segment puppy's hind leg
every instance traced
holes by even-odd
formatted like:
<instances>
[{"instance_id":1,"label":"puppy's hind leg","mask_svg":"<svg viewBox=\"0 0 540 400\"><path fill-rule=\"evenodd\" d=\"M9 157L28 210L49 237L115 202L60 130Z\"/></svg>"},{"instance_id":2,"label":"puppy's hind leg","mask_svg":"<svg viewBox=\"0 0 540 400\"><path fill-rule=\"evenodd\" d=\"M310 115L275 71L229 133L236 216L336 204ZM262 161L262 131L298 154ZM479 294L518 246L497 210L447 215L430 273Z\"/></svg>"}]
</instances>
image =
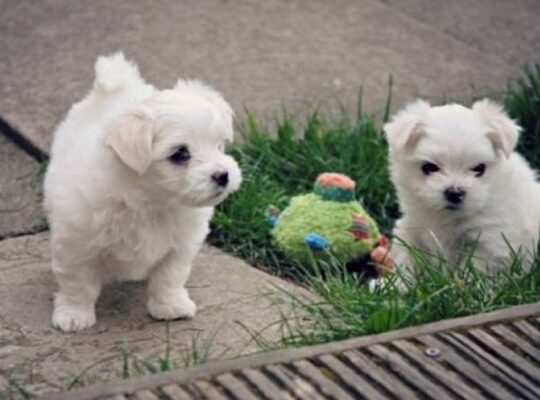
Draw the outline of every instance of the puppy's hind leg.
<instances>
[{"instance_id":1,"label":"puppy's hind leg","mask_svg":"<svg viewBox=\"0 0 540 400\"><path fill-rule=\"evenodd\" d=\"M92 263L84 263L67 267L61 266L53 260L53 271L59 286L59 291L55 294L52 321L53 326L65 332L70 332L79 331L94 325L96 320L95 313L95 303L101 291L101 280L98 272Z\"/></svg>"},{"instance_id":2,"label":"puppy's hind leg","mask_svg":"<svg viewBox=\"0 0 540 400\"><path fill-rule=\"evenodd\" d=\"M171 252L150 275L148 285L148 292L149 296L147 306L149 314L154 318L160 320L169 320L183 318L193 318L196 311L196 305L191 299L185 286L187 280L191 271L191 267L193 256L181 255L175 252Z\"/></svg>"}]
</instances>

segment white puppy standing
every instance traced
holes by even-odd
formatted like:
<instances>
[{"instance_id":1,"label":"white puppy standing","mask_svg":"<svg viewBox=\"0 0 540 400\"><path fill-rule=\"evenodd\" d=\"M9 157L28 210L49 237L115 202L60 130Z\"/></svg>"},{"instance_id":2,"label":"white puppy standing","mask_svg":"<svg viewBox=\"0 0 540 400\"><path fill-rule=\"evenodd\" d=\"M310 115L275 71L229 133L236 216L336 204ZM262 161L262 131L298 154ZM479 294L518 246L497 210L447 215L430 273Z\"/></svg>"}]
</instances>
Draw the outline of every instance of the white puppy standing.
<instances>
[{"instance_id":1,"label":"white puppy standing","mask_svg":"<svg viewBox=\"0 0 540 400\"><path fill-rule=\"evenodd\" d=\"M412 263L409 251L405 249L400 240L435 257L441 256L456 264L474 248L474 266L487 273L494 273L506 267L511 258L510 248L521 253L525 261L525 268L529 268L537 244L540 226L540 186L537 182L535 174L521 156L514 152L520 129L504 112L500 106L484 99L467 108L456 104L434 107L423 101L413 103L397 114L384 128L390 148L390 168L391 178L397 190L402 216L397 222L393 233L396 238L392 247L392 256L396 265L410 268Z\"/></svg>"},{"instance_id":2,"label":"white puppy standing","mask_svg":"<svg viewBox=\"0 0 540 400\"><path fill-rule=\"evenodd\" d=\"M51 225L52 267L60 288L54 300L53 325L64 331L77 331L95 324L94 307L102 286L111 281L148 279L148 313L156 319L191 318L197 310L185 287L194 258L206 238L214 206L239 187L242 175L235 161L224 153L225 140L233 140L232 110L219 93L197 81L179 81L175 89L160 91L143 81L136 66L118 53L108 57L100 57L96 64L96 76L93 89L82 101L74 105L55 133L50 162L45 181L45 205Z\"/></svg>"}]
</instances>

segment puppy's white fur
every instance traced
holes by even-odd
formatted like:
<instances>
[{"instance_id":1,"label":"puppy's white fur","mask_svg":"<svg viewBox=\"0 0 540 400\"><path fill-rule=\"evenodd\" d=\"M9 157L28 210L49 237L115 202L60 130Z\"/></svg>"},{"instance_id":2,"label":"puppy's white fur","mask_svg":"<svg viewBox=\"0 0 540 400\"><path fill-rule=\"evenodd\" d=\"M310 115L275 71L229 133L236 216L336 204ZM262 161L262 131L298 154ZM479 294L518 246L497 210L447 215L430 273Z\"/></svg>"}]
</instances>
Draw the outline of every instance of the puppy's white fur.
<instances>
[{"instance_id":1,"label":"puppy's white fur","mask_svg":"<svg viewBox=\"0 0 540 400\"><path fill-rule=\"evenodd\" d=\"M111 281L148 279L148 313L156 319L193 318L196 308L185 287L193 259L205 240L214 206L239 187L242 175L235 161L223 153L225 141L233 139L232 110L219 93L197 81L179 81L175 89L160 91L146 83L141 77L136 66L118 54L99 58L95 66L96 74L93 88L83 100L73 106L55 133L50 162L45 181L45 206L51 225L52 268L59 285L55 298L52 321L54 326L64 331L77 331L95 324L94 306L103 285ZM188 149L190 157L187 161L173 162L170 158L182 145ZM228 185L218 184L214 175L228 172Z\"/></svg>"},{"instance_id":2,"label":"puppy's white fur","mask_svg":"<svg viewBox=\"0 0 540 400\"><path fill-rule=\"evenodd\" d=\"M474 248L474 265L483 272L494 273L506 267L511 258L511 248L522 255L528 268L537 244L540 225L540 186L537 182L535 174L521 156L514 152L520 129L505 113L499 105L485 99L468 108L456 104L434 107L423 101L413 103L397 114L384 128L390 148L390 168L391 178L397 190L402 216L395 225L392 252L395 264L411 268L411 255L399 240L434 257L444 257L456 265ZM465 192L462 202L456 205L449 202L443 192L449 188L457 188ZM426 175L421 169L426 162L434 164L440 169ZM480 174L477 166L485 164L485 174Z\"/></svg>"}]
</instances>

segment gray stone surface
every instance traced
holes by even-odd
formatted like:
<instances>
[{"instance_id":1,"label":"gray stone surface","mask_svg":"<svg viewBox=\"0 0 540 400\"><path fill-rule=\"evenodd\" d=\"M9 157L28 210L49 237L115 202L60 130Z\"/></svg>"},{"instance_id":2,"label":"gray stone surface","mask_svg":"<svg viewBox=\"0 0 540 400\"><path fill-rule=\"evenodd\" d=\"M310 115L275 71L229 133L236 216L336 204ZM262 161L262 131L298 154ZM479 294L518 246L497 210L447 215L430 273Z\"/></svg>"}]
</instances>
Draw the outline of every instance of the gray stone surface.
<instances>
[{"instance_id":1,"label":"gray stone surface","mask_svg":"<svg viewBox=\"0 0 540 400\"><path fill-rule=\"evenodd\" d=\"M384 2L418 20L482 51L495 54L508 63L514 65L519 65L533 61L540 62L540 2L536 0L442 0L381 0Z\"/></svg>"},{"instance_id":2,"label":"gray stone surface","mask_svg":"<svg viewBox=\"0 0 540 400\"><path fill-rule=\"evenodd\" d=\"M50 326L52 300L55 284L49 265L48 233L0 241L0 398L3 382L5 394L10 383L12 389L17 385L32 393L40 393L65 389L76 375L82 374L81 379L86 384L122 378L122 351L136 355L143 370L144 360L156 366L159 358L164 358L166 343L165 323L152 321L146 314L144 285L140 283L115 284L105 289L97 305L98 323L89 330L74 334L59 333ZM194 320L170 322L171 359L177 367L192 362L194 356L191 351L196 350L202 362L209 351L209 358L227 358L259 350L248 331L258 332L264 329L263 336L269 339L277 339L280 313L290 311L286 297L276 287L287 289L298 295L309 295L305 291L277 278L272 277L212 247L206 247L197 259L188 286L191 294L198 306L198 312ZM132 358L130 374L135 372Z\"/></svg>"},{"instance_id":3,"label":"gray stone surface","mask_svg":"<svg viewBox=\"0 0 540 400\"><path fill-rule=\"evenodd\" d=\"M41 182L38 176L40 165L23 151L0 133L0 238L31 231L45 225L41 204Z\"/></svg>"},{"instance_id":4,"label":"gray stone surface","mask_svg":"<svg viewBox=\"0 0 540 400\"><path fill-rule=\"evenodd\" d=\"M334 1L270 0L264 1L242 0L177 1L85 0L78 1L58 0L0 0L0 46L2 53L0 64L0 115L44 150L48 149L53 129L72 103L80 98L90 87L94 61L98 55L121 49L140 64L143 75L163 88L172 85L178 76L200 78L211 83L223 92L240 116L245 105L258 116L270 117L279 112L282 104L294 112L306 110L306 103L336 105L338 100L351 107L355 104L359 85L363 84L367 107L373 111L379 110L386 95L388 76L394 74L396 106L413 96L468 99L473 92L472 85L481 90L500 88L518 64L503 61L512 58L507 47L482 50L468 42L468 37L458 39L444 32L435 24L427 24L377 0L338 0ZM483 1L483 7L488 10L491 5Z\"/></svg>"}]
</instances>

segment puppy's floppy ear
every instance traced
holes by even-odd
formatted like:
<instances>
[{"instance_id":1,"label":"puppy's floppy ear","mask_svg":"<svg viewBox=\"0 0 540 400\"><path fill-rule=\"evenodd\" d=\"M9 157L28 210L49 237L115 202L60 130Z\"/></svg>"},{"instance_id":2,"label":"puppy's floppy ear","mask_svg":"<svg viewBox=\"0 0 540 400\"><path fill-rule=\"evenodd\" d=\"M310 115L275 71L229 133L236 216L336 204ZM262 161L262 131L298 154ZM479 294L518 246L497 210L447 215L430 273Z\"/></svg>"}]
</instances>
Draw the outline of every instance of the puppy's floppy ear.
<instances>
[{"instance_id":1,"label":"puppy's floppy ear","mask_svg":"<svg viewBox=\"0 0 540 400\"><path fill-rule=\"evenodd\" d=\"M226 139L232 142L234 134L232 121L234 116L234 112L228 103L218 91L198 80L187 80L179 79L175 87L177 91L190 93L202 97L212 104L218 111L225 130L224 134Z\"/></svg>"},{"instance_id":2,"label":"puppy's floppy ear","mask_svg":"<svg viewBox=\"0 0 540 400\"><path fill-rule=\"evenodd\" d=\"M494 102L486 99L474 103L472 107L473 112L477 113L480 117L491 129L488 133L488 137L492 142L495 149L501 150L508 158L517 144L521 128L506 114L502 106Z\"/></svg>"},{"instance_id":3,"label":"puppy's floppy ear","mask_svg":"<svg viewBox=\"0 0 540 400\"><path fill-rule=\"evenodd\" d=\"M424 126L424 120L430 109L430 104L422 100L417 100L417 101L408 105L396 115L393 118L390 122L385 124L383 128L390 147L394 149L400 149L406 147L413 147L425 133Z\"/></svg>"},{"instance_id":4,"label":"puppy's floppy ear","mask_svg":"<svg viewBox=\"0 0 540 400\"><path fill-rule=\"evenodd\" d=\"M113 149L120 159L130 168L135 171L140 175L144 174L151 164L152 158L152 133L154 122L151 110L143 106L137 106L118 117L108 126L105 139L105 144Z\"/></svg>"}]
</instances>

